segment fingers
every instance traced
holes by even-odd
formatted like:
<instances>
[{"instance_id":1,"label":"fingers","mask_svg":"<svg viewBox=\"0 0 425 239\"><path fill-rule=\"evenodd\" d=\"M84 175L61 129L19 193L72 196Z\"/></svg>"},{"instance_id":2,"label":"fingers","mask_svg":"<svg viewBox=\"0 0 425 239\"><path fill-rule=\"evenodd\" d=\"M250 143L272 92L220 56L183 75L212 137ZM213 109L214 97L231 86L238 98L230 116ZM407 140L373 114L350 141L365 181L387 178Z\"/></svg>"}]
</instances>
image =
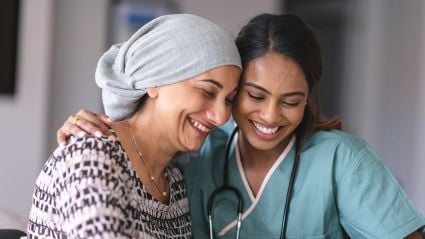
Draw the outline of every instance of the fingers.
<instances>
[{"instance_id":1,"label":"fingers","mask_svg":"<svg viewBox=\"0 0 425 239\"><path fill-rule=\"evenodd\" d=\"M76 136L93 135L97 137L101 137L102 135L109 136L114 139L114 137L111 133L108 128L112 123L112 121L104 115L91 112L83 109L79 111L76 115L70 115L63 125L57 132L57 140L60 145L64 145L70 137L74 135Z\"/></svg>"},{"instance_id":2,"label":"fingers","mask_svg":"<svg viewBox=\"0 0 425 239\"><path fill-rule=\"evenodd\" d=\"M103 135L110 136L111 132L109 131L109 127L110 127L112 123L105 115L91 112L83 109L84 110L80 110L77 114L78 117L77 126L86 133L90 135L95 135L93 136L99 137Z\"/></svg>"},{"instance_id":3,"label":"fingers","mask_svg":"<svg viewBox=\"0 0 425 239\"><path fill-rule=\"evenodd\" d=\"M81 136L82 136L86 134L84 130L79 127L78 125L80 122L80 117L76 118L76 117L77 116L73 115L68 117L68 118L63 125L57 132L57 140L60 145L65 145L67 141L72 135Z\"/></svg>"},{"instance_id":4,"label":"fingers","mask_svg":"<svg viewBox=\"0 0 425 239\"><path fill-rule=\"evenodd\" d=\"M99 119L106 125L110 127L112 124L112 120L105 115L104 114L94 113L98 119Z\"/></svg>"}]
</instances>

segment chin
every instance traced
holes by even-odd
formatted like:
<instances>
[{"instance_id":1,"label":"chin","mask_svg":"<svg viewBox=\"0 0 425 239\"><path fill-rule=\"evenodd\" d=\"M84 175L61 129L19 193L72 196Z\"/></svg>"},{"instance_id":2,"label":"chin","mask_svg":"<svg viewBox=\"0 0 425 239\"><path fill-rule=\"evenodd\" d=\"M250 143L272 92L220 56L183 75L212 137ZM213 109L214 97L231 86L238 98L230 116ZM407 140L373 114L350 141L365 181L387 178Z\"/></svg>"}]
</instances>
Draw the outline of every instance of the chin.
<instances>
[{"instance_id":1,"label":"chin","mask_svg":"<svg viewBox=\"0 0 425 239\"><path fill-rule=\"evenodd\" d=\"M273 141L264 141L256 139L252 140L249 141L251 142L249 142L253 148L258 149L256 150L264 151L276 149L278 147L279 147L281 140Z\"/></svg>"},{"instance_id":2,"label":"chin","mask_svg":"<svg viewBox=\"0 0 425 239\"><path fill-rule=\"evenodd\" d=\"M196 151L200 149L204 141L200 142L198 142L190 144L185 144L185 151Z\"/></svg>"},{"instance_id":3,"label":"chin","mask_svg":"<svg viewBox=\"0 0 425 239\"><path fill-rule=\"evenodd\" d=\"M277 146L276 145L264 144L256 144L252 146L254 147L254 148L261 151L265 151L273 149Z\"/></svg>"}]
</instances>

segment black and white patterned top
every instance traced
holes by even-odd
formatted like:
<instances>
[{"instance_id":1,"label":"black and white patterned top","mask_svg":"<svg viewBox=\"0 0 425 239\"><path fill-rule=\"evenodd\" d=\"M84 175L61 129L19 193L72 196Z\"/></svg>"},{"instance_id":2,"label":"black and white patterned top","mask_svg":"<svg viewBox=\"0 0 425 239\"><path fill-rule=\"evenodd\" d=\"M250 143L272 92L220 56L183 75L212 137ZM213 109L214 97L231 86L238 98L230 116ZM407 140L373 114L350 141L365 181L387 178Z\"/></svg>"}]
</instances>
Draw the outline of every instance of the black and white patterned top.
<instances>
[{"instance_id":1,"label":"black and white patterned top","mask_svg":"<svg viewBox=\"0 0 425 239\"><path fill-rule=\"evenodd\" d=\"M59 147L47 161L37 179L27 228L28 238L142 238L146 239L155 238L191 238L191 223L185 182L181 172L173 166L169 166L167 170L170 187L170 204L166 205L158 201L151 196L138 178L120 142L110 140L105 137L99 138L89 136L81 138L74 137L68 145Z\"/></svg>"}]
</instances>

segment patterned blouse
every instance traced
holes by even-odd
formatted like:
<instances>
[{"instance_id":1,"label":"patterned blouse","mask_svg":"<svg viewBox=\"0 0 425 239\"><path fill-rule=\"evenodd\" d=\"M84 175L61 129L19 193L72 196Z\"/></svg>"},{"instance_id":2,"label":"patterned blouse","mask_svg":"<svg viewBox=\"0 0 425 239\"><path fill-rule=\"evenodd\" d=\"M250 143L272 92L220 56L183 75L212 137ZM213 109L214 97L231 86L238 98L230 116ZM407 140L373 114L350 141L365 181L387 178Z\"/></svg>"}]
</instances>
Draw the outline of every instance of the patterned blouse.
<instances>
[{"instance_id":1,"label":"patterned blouse","mask_svg":"<svg viewBox=\"0 0 425 239\"><path fill-rule=\"evenodd\" d=\"M59 147L47 161L37 179L27 228L28 238L162 238L166 239L177 238L191 238L191 223L185 182L181 172L173 166L169 166L167 170L170 187L170 203L166 205L158 201L151 196L137 176L120 142L110 140L105 137L99 138L88 136L82 138L74 137L68 145Z\"/></svg>"}]
</instances>

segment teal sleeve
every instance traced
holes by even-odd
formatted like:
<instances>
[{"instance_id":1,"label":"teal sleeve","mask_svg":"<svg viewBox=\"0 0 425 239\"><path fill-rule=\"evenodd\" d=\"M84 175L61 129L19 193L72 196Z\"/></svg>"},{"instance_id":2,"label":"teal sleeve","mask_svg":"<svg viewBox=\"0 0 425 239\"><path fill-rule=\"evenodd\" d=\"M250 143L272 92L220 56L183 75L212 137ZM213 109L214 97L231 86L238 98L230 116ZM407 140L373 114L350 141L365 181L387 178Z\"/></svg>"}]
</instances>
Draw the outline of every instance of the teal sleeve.
<instances>
[{"instance_id":1,"label":"teal sleeve","mask_svg":"<svg viewBox=\"0 0 425 239\"><path fill-rule=\"evenodd\" d=\"M337 198L341 223L351 238L374 238L399 239L404 237L421 228L425 225L425 219L418 211L408 197L395 178L375 153L368 145L364 145L364 147L356 152L337 152L345 157L345 161L351 165L342 175L337 183Z\"/></svg>"}]
</instances>

